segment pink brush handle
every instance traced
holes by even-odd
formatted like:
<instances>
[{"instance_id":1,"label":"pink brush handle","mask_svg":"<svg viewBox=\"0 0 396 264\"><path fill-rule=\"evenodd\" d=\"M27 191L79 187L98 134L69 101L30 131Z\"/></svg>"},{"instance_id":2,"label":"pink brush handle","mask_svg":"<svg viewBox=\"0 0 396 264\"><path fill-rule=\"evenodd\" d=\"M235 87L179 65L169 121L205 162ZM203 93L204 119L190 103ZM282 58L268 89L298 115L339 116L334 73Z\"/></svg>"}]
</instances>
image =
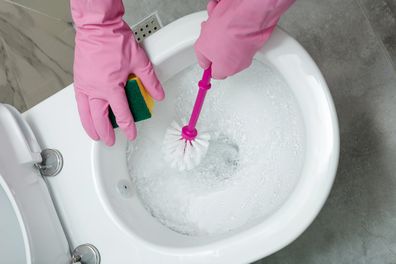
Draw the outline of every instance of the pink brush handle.
<instances>
[{"instance_id":1,"label":"pink brush handle","mask_svg":"<svg viewBox=\"0 0 396 264\"><path fill-rule=\"evenodd\" d=\"M207 91L211 88L211 82L210 84L211 78L211 66L208 67L210 68L205 69L203 75L202 79L198 82L199 89L195 103L193 109L187 128L190 131L194 131L201 111Z\"/></svg>"}]
</instances>

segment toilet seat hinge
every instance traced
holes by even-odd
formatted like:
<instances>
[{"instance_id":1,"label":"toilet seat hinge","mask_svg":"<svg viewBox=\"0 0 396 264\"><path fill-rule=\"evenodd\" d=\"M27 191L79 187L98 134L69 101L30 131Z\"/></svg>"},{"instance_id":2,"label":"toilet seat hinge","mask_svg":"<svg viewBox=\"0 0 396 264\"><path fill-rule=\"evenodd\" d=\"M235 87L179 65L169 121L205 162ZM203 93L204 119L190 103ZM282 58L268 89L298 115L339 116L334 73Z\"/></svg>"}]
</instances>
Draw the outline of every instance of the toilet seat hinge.
<instances>
[{"instance_id":1,"label":"toilet seat hinge","mask_svg":"<svg viewBox=\"0 0 396 264\"><path fill-rule=\"evenodd\" d=\"M97 248L91 244L82 244L77 247L73 250L72 255L71 263L92 264L100 264L101 260L99 252Z\"/></svg>"},{"instance_id":2,"label":"toilet seat hinge","mask_svg":"<svg viewBox=\"0 0 396 264\"><path fill-rule=\"evenodd\" d=\"M41 175L44 176L55 176L60 173L63 167L63 158L61 154L58 150L54 149L44 149L41 153L42 160L41 163L37 163L36 162L35 167L39 169Z\"/></svg>"}]
</instances>

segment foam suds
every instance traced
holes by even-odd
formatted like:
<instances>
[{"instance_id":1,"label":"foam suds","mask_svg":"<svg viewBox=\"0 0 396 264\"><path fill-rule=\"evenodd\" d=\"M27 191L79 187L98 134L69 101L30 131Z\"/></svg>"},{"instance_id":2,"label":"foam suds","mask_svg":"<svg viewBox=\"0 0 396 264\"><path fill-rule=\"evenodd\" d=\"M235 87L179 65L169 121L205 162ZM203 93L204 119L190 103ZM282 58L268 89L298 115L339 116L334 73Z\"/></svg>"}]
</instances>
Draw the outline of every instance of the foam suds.
<instances>
[{"instance_id":1,"label":"foam suds","mask_svg":"<svg viewBox=\"0 0 396 264\"><path fill-rule=\"evenodd\" d=\"M267 65L255 61L249 69L235 76L222 81L213 81L212 88L208 93L199 122L198 131L208 131L211 135L210 145L206 156L198 167L190 171L181 172L170 168L163 158L161 150L164 134L172 120L188 119L198 89L196 83L201 78L202 70L197 66L189 67L165 83L166 100L156 105L152 119L138 124L139 138L129 145L127 150L129 173L136 186L137 193L146 209L164 225L182 234L197 236L220 234L229 231L270 215L285 201L297 182L302 167L304 155L304 131L302 117L297 103L290 89L279 74Z\"/></svg>"}]
</instances>

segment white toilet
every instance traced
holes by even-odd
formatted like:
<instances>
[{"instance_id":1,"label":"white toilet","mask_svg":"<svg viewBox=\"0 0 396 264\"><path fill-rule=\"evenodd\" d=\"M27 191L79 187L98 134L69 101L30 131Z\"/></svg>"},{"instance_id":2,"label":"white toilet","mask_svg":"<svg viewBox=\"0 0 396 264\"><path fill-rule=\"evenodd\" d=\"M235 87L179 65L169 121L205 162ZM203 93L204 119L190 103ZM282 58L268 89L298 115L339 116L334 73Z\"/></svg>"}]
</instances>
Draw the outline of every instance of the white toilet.
<instances>
[{"instance_id":1,"label":"white toilet","mask_svg":"<svg viewBox=\"0 0 396 264\"><path fill-rule=\"evenodd\" d=\"M69 86L23 114L9 106L0 104L0 220L0 264L10 263L61 264L71 263L74 249L74 262L89 263L121 264L132 263L144 264L207 263L248 263L272 254L295 240L310 224L322 208L332 186L337 167L339 152L339 134L336 114L330 93L319 69L304 49L284 31L277 29L263 49L254 58L279 72L292 91L301 111L303 123L305 143L303 164L296 183L291 191L287 193L287 199L268 215L255 222L219 235L195 236L183 235L168 228L150 214L142 204L135 192L128 171L125 150L128 141L118 132L115 147L109 148L88 138L81 126L74 97L73 86ZM145 40L144 44L161 81L165 81L196 62L192 46L199 33L201 22L207 18L203 11L182 18L170 24ZM37 164L42 162L41 152L45 149L54 149L62 153L47 151L43 153L55 167L40 169L43 174L58 174L53 177L41 177Z\"/></svg>"}]
</instances>

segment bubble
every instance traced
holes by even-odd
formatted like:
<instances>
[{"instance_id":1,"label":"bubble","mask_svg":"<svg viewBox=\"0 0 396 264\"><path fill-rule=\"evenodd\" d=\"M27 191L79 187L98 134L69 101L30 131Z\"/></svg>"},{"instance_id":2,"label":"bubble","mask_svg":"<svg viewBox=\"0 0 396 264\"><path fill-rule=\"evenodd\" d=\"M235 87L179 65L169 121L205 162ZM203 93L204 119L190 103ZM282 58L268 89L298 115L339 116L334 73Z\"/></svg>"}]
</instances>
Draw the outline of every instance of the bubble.
<instances>
[{"instance_id":1,"label":"bubble","mask_svg":"<svg viewBox=\"0 0 396 264\"><path fill-rule=\"evenodd\" d=\"M303 122L297 101L282 76L268 65L255 61L250 68L237 75L222 81L213 81L211 90L208 92L198 125L198 130L210 133L211 139L207 154L199 165L191 171L181 172L171 168L164 160L162 154L162 141L166 130L172 121L188 120L197 92L197 83L203 72L198 66L194 65L182 71L164 84L167 99L157 105L150 120L138 124L139 136L136 141L128 144L127 155L129 174L136 188L137 195L146 209L162 224L179 233L192 236L204 236L224 233L267 217L277 210L289 196L298 180L304 159L305 143Z\"/></svg>"}]
</instances>

